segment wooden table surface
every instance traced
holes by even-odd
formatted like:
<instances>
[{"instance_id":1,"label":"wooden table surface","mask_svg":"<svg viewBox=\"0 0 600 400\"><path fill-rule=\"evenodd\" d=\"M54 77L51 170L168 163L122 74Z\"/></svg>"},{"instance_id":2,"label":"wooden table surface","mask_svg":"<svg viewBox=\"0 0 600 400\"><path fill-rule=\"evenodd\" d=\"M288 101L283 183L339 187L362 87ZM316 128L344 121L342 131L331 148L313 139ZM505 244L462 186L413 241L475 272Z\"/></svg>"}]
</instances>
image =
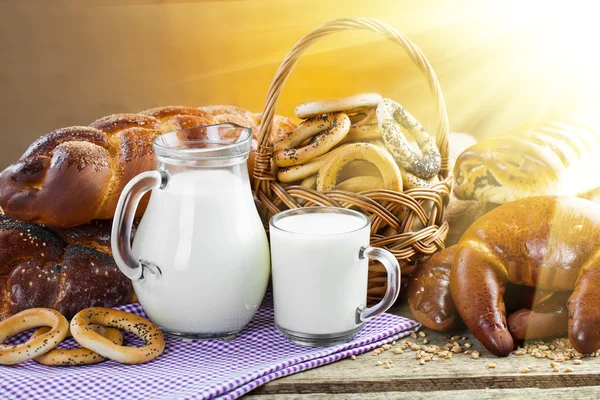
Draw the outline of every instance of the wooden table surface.
<instances>
[{"instance_id":1,"label":"wooden table surface","mask_svg":"<svg viewBox=\"0 0 600 400\"><path fill-rule=\"evenodd\" d=\"M487 399L504 398L551 399L600 399L600 357L584 357L580 366L571 359L560 363L560 372L554 372L548 358L536 358L529 354L523 356L511 355L505 358L496 357L490 353L464 329L443 334L424 328L426 336L415 339L409 337L399 340L396 346L378 355L368 352L353 359L346 359L324 366L273 381L254 390L246 397L255 400L307 398L358 399L370 400L388 398L430 399L443 398L447 400L468 398ZM481 355L477 360L464 353L454 354L450 360L440 359L422 364L415 357L416 351L406 351L402 354L393 353L402 340L408 340L421 345L426 337L430 345L442 346L454 342L448 335L466 336L468 340L457 340L461 345L467 342ZM394 306L390 312L412 318L405 299L401 304ZM386 361L393 361L389 369L385 368ZM487 366L492 362L497 366L492 369ZM376 366L377 361L382 361L384 365ZM565 368L571 368L573 372L565 372ZM529 372L520 372L524 368L528 368Z\"/></svg>"}]
</instances>

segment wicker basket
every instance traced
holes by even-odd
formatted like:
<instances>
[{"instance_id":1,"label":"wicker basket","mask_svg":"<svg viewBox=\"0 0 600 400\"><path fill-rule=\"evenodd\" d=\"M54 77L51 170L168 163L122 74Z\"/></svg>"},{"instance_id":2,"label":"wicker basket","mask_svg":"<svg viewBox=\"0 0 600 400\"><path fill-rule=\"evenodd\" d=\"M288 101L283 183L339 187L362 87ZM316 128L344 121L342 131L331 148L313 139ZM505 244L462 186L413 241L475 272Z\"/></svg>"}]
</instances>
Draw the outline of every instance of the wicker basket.
<instances>
[{"instance_id":1,"label":"wicker basket","mask_svg":"<svg viewBox=\"0 0 600 400\"><path fill-rule=\"evenodd\" d=\"M451 180L448 176L448 118L442 93L434 71L418 47L394 28L377 20L364 18L333 20L320 26L301 39L286 56L276 73L268 92L259 133L254 172L255 194L261 205L260 211L265 222L274 214L286 209L310 206L334 206L356 209L370 216L372 222L371 245L386 248L394 254L401 265L402 275L409 275L420 258L443 248L448 226L443 220L443 212L448 202L451 189ZM311 45L324 36L349 29L359 29L377 32L403 48L412 60L427 77L437 112L436 142L441 154L442 160L438 183L426 189L411 189L400 193L388 190L373 190L359 194L337 190L320 192L300 186L283 186L273 175L271 168L273 145L270 140L270 129L279 97L285 82L302 54ZM386 289L386 272L380 264L370 264L369 269L368 302L380 301ZM413 223L419 219L422 227L417 231L412 231Z\"/></svg>"}]
</instances>

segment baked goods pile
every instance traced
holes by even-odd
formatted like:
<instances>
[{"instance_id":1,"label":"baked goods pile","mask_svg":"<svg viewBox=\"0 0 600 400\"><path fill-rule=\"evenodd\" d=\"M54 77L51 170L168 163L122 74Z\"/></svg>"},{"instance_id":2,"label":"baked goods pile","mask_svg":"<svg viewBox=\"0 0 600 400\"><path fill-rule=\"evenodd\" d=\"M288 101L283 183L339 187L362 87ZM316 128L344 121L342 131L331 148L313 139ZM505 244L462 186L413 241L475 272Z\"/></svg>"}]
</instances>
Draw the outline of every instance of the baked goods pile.
<instances>
[{"instance_id":1,"label":"baked goods pile","mask_svg":"<svg viewBox=\"0 0 600 400\"><path fill-rule=\"evenodd\" d=\"M57 326L37 331L27 344L45 343L33 352L13 352L14 346L0 346L0 362L13 363L36 357L39 362L54 365L66 365L96 362L108 358L127 363L146 362L160 354L163 348L148 346L139 349L122 347L122 335L112 328L134 330L148 342L165 345L160 330L138 316L107 308L137 301L131 282L117 267L111 253L111 225L119 197L126 184L138 174L155 169L157 161L152 146L154 139L165 132L222 123L232 123L257 130L261 116L235 106L208 106L199 108L170 106L151 109L137 114L117 114L101 118L86 126L78 126L59 129L41 137L31 145L19 160L0 173L0 204L6 215L0 210L0 322L0 330L7 329L2 341L18 332L37 326ZM60 319L72 319L70 333L85 348L77 350L52 350L68 333ZM296 127L291 119L276 115L272 132L274 138ZM137 217L141 216L147 202L147 198L139 207Z\"/></svg>"},{"instance_id":2,"label":"baked goods pile","mask_svg":"<svg viewBox=\"0 0 600 400\"><path fill-rule=\"evenodd\" d=\"M277 168L276 175L280 183L297 184L320 191L336 189L354 192L361 192L378 189L385 189L398 192L409 189L430 186L440 171L441 157L434 140L413 116L398 103L374 93L365 93L343 98L322 100L300 104L296 109L296 116L305 120L274 144L273 161ZM409 143L407 136L413 139L413 144Z\"/></svg>"},{"instance_id":3,"label":"baked goods pile","mask_svg":"<svg viewBox=\"0 0 600 400\"><path fill-rule=\"evenodd\" d=\"M584 171L591 171L591 160L600 155L600 125L591 117L579 116L560 122L547 123L520 136L503 136L482 141L463 152L458 158L454 170L456 182L454 194L461 200L451 201L447 211L453 213L452 204L456 204L450 223L460 224L461 214L468 220L461 228L454 245L432 256L420 265L411 278L408 294L409 305L416 319L429 328L443 331L456 326L461 319L482 344L495 355L506 356L513 350L515 342L526 339L568 335L573 347L582 354L592 353L600 349L599 323L600 315L597 310L599 273L597 267L600 250L600 205L574 196L598 184L592 174L583 175Z\"/></svg>"},{"instance_id":4,"label":"baked goods pile","mask_svg":"<svg viewBox=\"0 0 600 400\"><path fill-rule=\"evenodd\" d=\"M128 364L138 364L150 361L161 355L165 347L165 339L160 329L146 319L135 314L109 308L93 307L82 310L76 314L70 322L58 311L50 308L29 308L0 322L0 343L19 333L39 327L25 343L11 345L0 344L0 365L11 365L27 361L32 359L41 364L52 366L71 366L95 364L109 359ZM123 346L123 336L118 329L133 333L144 341L145 345L140 347L131 347ZM58 349L56 348L67 336L72 336L81 347L74 349Z\"/></svg>"}]
</instances>

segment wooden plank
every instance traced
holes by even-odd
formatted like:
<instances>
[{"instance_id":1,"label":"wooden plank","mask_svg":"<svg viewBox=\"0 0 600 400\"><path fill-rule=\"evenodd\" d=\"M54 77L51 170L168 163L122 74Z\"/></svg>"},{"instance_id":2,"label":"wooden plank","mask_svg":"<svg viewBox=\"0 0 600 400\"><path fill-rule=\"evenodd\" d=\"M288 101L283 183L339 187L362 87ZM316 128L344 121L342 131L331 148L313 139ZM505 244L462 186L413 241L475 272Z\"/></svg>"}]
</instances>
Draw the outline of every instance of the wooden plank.
<instances>
[{"instance_id":1,"label":"wooden plank","mask_svg":"<svg viewBox=\"0 0 600 400\"><path fill-rule=\"evenodd\" d=\"M599 385L600 381L600 357L585 357L581 365L577 365L571 360L560 363L560 372L554 372L550 366L551 360L536 358L530 355L499 358L490 353L464 329L450 334L470 337L465 341L473 345L472 349L480 352L480 359L473 359L470 355L456 354L449 360L442 359L421 364L415 357L415 351L406 351L402 354L398 355L389 350L379 355L369 353L358 356L356 360L345 359L333 364L277 380L258 388L252 393L265 395L335 393L420 392L459 391L478 389L504 389L582 387ZM425 329L429 345L437 344L441 346L452 341L444 334ZM393 309L395 313L410 316L405 304ZM376 366L377 361L392 361L391 368L386 370L383 366ZM408 338L413 342L422 344L423 338L416 340ZM531 371L527 373L519 372L526 366ZM493 369L488 368L489 363L494 363L497 367ZM566 367L572 368L574 372L565 372Z\"/></svg>"},{"instance_id":2,"label":"wooden plank","mask_svg":"<svg viewBox=\"0 0 600 400\"><path fill-rule=\"evenodd\" d=\"M316 393L316 394L303 395L302 399L308 400L321 399L325 397L331 400L386 400L391 398L398 399L425 400L434 400L438 399L451 400L462 400L468 398L475 398L479 400L508 399L546 400L548 399L559 400L574 399L583 400L600 398L600 386L587 387L550 389L527 388L529 389L501 389L491 390L487 389L446 391L418 392L413 391L407 392L390 392L347 394ZM264 395L250 394L244 398L251 400L287 400L298 399L299 395Z\"/></svg>"}]
</instances>

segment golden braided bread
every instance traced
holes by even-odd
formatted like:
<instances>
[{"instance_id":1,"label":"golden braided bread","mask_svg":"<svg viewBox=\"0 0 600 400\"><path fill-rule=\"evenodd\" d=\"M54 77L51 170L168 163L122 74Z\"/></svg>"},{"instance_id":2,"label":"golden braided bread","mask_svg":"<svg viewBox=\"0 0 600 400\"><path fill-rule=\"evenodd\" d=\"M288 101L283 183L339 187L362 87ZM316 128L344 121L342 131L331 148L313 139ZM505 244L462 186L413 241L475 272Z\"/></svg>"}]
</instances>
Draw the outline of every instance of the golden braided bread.
<instances>
[{"instance_id":1,"label":"golden braided bread","mask_svg":"<svg viewBox=\"0 0 600 400\"><path fill-rule=\"evenodd\" d=\"M71 227L81 225L96 219L112 219L118 199L125 185L138 174L156 168L156 160L152 145L154 139L163 133L195 126L231 122L257 130L261 116L234 106L211 106L198 108L175 106L150 109L137 114L116 114L99 119L88 126L78 126L59 129L41 137L31 145L19 160L0 173L0 205L8 216L14 219L57 227ZM273 135L279 135L296 125L289 118L277 117L274 122ZM142 202L138 208L138 216L144 212L146 203Z\"/></svg>"}]
</instances>

